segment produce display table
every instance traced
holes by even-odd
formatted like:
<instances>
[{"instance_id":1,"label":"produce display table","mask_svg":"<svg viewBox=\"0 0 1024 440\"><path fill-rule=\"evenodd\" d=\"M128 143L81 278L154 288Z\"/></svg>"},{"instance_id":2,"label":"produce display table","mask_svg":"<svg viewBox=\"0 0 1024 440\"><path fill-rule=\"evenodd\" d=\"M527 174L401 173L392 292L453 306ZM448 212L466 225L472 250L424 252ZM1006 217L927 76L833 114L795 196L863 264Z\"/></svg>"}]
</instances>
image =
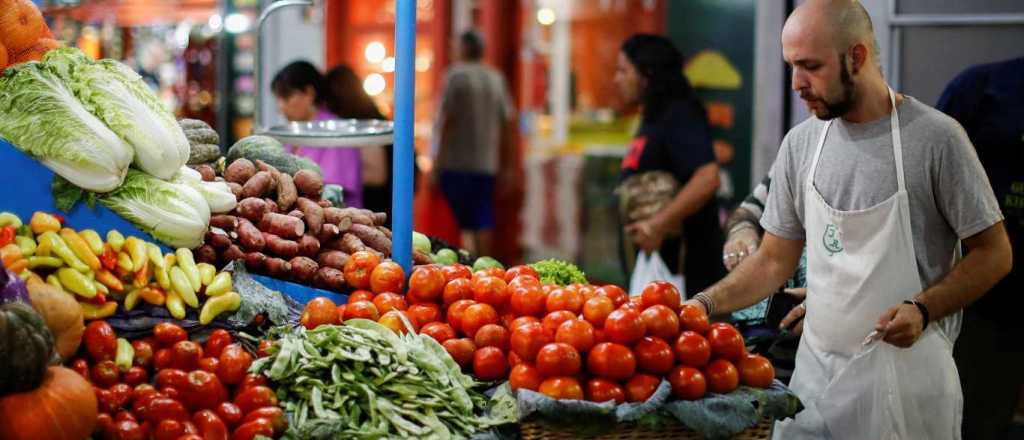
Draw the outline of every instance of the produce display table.
<instances>
[{"instance_id":1,"label":"produce display table","mask_svg":"<svg viewBox=\"0 0 1024 440\"><path fill-rule=\"evenodd\" d=\"M657 430L651 430L633 426L623 425L619 427L612 432L587 438L601 440L661 440L666 439L689 440L704 440L705 437L680 424L676 424L668 428ZM571 440L580 438L580 434L571 432L554 430L536 422L528 421L520 424L520 435L523 440ZM755 426L733 437L734 440L766 440L771 438L774 421L764 418Z\"/></svg>"}]
</instances>

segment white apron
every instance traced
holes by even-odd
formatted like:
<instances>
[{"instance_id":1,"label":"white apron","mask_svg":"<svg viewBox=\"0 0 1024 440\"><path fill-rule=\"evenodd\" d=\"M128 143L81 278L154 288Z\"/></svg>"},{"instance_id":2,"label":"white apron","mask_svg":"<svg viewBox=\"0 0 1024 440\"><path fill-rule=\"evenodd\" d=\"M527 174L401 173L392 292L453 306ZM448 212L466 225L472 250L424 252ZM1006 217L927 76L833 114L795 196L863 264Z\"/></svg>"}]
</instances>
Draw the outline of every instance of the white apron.
<instances>
[{"instance_id":1,"label":"white apron","mask_svg":"<svg viewBox=\"0 0 1024 440\"><path fill-rule=\"evenodd\" d=\"M853 211L840 211L829 206L814 186L814 177L831 120L825 123L805 184L805 226L808 263L808 293L805 304L807 312L790 387L807 407L793 419L777 422L773 438L777 440L810 439L959 439L962 413L962 398L957 371L952 356L952 345L938 322L931 324L910 349L901 349L881 341L864 346L863 342L887 309L913 297L922 290L916 263L903 165L899 123L894 94L889 90L892 111L890 119L898 188L892 197L870 208Z\"/></svg>"}]
</instances>

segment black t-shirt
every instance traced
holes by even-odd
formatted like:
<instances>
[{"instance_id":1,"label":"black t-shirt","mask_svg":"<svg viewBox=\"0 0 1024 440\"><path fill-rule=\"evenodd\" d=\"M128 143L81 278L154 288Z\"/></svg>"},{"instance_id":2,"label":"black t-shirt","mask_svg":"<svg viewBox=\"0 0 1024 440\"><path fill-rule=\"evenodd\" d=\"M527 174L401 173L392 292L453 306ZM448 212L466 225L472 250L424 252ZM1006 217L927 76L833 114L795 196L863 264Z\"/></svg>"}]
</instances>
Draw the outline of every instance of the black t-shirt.
<instances>
[{"instance_id":1,"label":"black t-shirt","mask_svg":"<svg viewBox=\"0 0 1024 440\"><path fill-rule=\"evenodd\" d=\"M678 101L669 105L658 119L642 123L632 141L630 148L622 164L621 179L637 173L652 171L665 171L673 174L681 185L685 185L699 168L715 161L709 125L701 107L688 102ZM686 279L686 290L691 294L701 291L721 278L726 273L720 257L723 239L718 217L717 203L713 197L707 204L683 222L683 230L687 241L686 258L682 271ZM660 253L671 270L678 272L678 258L679 240L666 240Z\"/></svg>"}]
</instances>

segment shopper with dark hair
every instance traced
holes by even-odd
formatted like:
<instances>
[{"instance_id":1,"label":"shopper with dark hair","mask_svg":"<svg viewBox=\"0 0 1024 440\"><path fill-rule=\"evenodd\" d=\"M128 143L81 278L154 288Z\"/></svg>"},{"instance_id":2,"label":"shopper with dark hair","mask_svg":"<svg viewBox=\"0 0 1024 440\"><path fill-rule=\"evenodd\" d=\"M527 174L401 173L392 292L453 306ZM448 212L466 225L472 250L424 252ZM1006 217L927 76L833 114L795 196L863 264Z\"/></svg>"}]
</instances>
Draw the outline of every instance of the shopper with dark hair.
<instances>
[{"instance_id":1,"label":"shopper with dark hair","mask_svg":"<svg viewBox=\"0 0 1024 440\"><path fill-rule=\"evenodd\" d=\"M271 83L271 89L276 97L279 110L289 121L317 121L339 119L327 107L329 93L327 83L323 75L308 61L297 61L288 65L276 74ZM312 148L300 146L290 146L294 153L310 158L321 166L325 183L342 185L346 206L363 207L362 186L362 161L359 149L353 148Z\"/></svg>"},{"instance_id":2,"label":"shopper with dark hair","mask_svg":"<svg viewBox=\"0 0 1024 440\"><path fill-rule=\"evenodd\" d=\"M619 192L625 206L651 193L650 185L679 190L665 192L660 200L652 199L654 206L643 204L635 209L627 206L625 216L625 260L631 273L636 249L659 253L670 271L684 276L685 289L689 294L697 293L725 275L725 269L718 255L722 246L722 235L717 216L717 204L714 197L719 184L719 168L715 160L709 126L703 107L682 72L683 56L667 38L654 35L636 34L622 44L614 79L626 104L641 106L642 122L622 163L622 185Z\"/></svg>"}]
</instances>

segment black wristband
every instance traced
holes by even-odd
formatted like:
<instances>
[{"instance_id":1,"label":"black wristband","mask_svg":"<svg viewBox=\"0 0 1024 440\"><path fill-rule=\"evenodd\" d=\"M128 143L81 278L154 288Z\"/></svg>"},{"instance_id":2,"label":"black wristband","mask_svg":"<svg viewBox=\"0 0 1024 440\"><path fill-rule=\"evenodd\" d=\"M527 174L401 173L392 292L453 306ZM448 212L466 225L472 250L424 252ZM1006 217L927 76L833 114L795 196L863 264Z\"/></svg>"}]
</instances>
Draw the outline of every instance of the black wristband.
<instances>
[{"instance_id":1,"label":"black wristband","mask_svg":"<svg viewBox=\"0 0 1024 440\"><path fill-rule=\"evenodd\" d=\"M905 300L902 304L908 304L916 306L922 315L923 319L922 331L927 327L930 321L930 317L928 309L922 303L915 300Z\"/></svg>"}]
</instances>

